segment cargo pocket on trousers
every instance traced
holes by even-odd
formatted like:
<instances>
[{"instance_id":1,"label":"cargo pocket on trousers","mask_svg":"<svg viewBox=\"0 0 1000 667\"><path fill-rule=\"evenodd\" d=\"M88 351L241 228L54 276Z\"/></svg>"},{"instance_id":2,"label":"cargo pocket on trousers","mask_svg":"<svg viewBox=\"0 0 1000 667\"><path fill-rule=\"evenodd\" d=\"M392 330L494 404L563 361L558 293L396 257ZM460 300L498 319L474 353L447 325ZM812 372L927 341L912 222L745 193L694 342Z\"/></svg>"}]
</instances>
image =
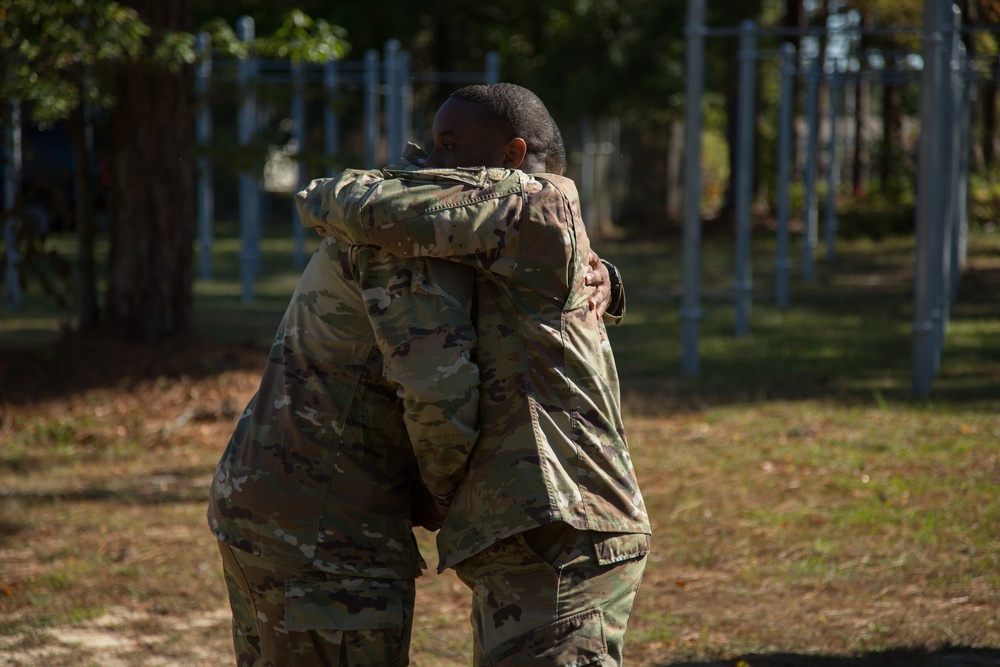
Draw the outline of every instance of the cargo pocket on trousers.
<instances>
[{"instance_id":1,"label":"cargo pocket on trousers","mask_svg":"<svg viewBox=\"0 0 1000 667\"><path fill-rule=\"evenodd\" d=\"M321 582L294 580L287 582L285 598L286 608L285 627L290 632L320 630L356 631L361 630L385 630L401 628L404 623L402 595L398 587L390 582L366 579L351 579L337 582Z\"/></svg>"},{"instance_id":2,"label":"cargo pocket on trousers","mask_svg":"<svg viewBox=\"0 0 1000 667\"><path fill-rule=\"evenodd\" d=\"M650 536L642 533L621 533L599 532L593 531L592 535L594 548L598 564L604 566L646 556L650 549Z\"/></svg>"},{"instance_id":3,"label":"cargo pocket on trousers","mask_svg":"<svg viewBox=\"0 0 1000 667\"><path fill-rule=\"evenodd\" d=\"M515 665L531 665L535 667L576 667L599 664L608 657L602 612L598 609L582 612L538 628L506 641L497 646L484 657L484 664L493 667L511 667Z\"/></svg>"}]
</instances>

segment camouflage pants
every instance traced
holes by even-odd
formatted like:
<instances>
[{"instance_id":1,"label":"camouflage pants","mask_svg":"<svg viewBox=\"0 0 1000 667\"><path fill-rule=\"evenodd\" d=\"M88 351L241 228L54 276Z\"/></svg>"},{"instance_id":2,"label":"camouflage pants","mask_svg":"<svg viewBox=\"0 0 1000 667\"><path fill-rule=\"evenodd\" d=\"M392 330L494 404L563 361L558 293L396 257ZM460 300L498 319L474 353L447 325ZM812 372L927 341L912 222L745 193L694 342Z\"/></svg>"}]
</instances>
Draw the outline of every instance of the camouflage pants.
<instances>
[{"instance_id":1,"label":"camouflage pants","mask_svg":"<svg viewBox=\"0 0 1000 667\"><path fill-rule=\"evenodd\" d=\"M527 531L509 538L458 564L455 569L459 577L473 592L474 664L501 667L520 665L545 666L621 665L624 635L634 599L642 577L649 541L646 535L580 532L563 523L555 523Z\"/></svg>"},{"instance_id":2,"label":"camouflage pants","mask_svg":"<svg viewBox=\"0 0 1000 667\"><path fill-rule=\"evenodd\" d=\"M239 667L387 666L391 667L407 665L414 604L415 586L413 580L347 578L275 564L219 541L233 616L233 638Z\"/></svg>"}]
</instances>

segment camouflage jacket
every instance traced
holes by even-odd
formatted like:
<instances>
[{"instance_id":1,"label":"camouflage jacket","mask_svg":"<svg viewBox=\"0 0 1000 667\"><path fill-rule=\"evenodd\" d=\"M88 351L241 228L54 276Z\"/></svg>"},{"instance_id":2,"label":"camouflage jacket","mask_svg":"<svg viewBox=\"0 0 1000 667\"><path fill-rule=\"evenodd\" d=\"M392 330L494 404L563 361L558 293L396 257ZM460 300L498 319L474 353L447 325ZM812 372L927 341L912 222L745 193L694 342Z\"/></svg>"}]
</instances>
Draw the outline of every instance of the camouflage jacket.
<instances>
[{"instance_id":1,"label":"camouflage jacket","mask_svg":"<svg viewBox=\"0 0 1000 667\"><path fill-rule=\"evenodd\" d=\"M351 247L331 236L323 241L304 271L279 328L257 392L242 415L216 470L208 513L210 527L219 539L268 559L351 576L398 578L415 577L424 566L411 531L411 485L419 474L441 507L450 503L476 437L479 376L469 356L476 336L469 322L474 271L454 263L432 259L399 259L373 248Z\"/></svg>"},{"instance_id":2,"label":"camouflage jacket","mask_svg":"<svg viewBox=\"0 0 1000 667\"><path fill-rule=\"evenodd\" d=\"M478 169L398 171L346 171L336 178L316 180L296 198L305 225L320 227L353 243L378 245L401 257L440 256L477 269L475 319L478 341L474 356L480 372L480 436L438 536L440 568L447 568L503 538L549 522L564 521L581 530L649 534L648 518L625 441L616 368L604 324L587 305L592 290L584 286L590 244L580 216L577 192L572 181L558 176L482 168Z\"/></svg>"}]
</instances>

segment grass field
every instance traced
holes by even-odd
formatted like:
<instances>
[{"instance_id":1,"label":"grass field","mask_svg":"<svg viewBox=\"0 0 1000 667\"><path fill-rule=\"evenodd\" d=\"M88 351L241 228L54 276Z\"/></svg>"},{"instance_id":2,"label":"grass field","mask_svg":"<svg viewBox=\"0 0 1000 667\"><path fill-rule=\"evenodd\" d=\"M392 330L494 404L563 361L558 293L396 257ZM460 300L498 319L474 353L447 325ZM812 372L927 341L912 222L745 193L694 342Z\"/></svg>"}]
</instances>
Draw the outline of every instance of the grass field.
<instances>
[{"instance_id":1,"label":"grass field","mask_svg":"<svg viewBox=\"0 0 1000 667\"><path fill-rule=\"evenodd\" d=\"M680 377L680 247L673 239L600 243L598 251L621 267L628 289L628 317L610 332L619 364L629 441L654 525L654 548L633 614L626 653L627 664L666 667L866 667L878 665L1000 666L1000 233L975 233L931 396L915 399L910 391L913 244L907 239L844 242L832 261L820 260L814 282L794 281L791 306L773 306L773 246L764 238L755 245L755 290L750 335L734 338L730 244L710 237L703 258L704 300L699 377ZM238 414L255 388L265 349L297 276L287 242L271 238L265 249L265 273L252 306L241 303L233 260L234 241L220 241L215 280L197 282L198 334L157 346L128 345L90 338L55 342L61 315L32 295L24 311L0 319L0 665L231 665L227 609L218 556L203 519L208 480ZM469 665L467 593L451 573L421 578L412 656L415 666ZM432 536L419 534L433 570Z\"/></svg>"}]
</instances>

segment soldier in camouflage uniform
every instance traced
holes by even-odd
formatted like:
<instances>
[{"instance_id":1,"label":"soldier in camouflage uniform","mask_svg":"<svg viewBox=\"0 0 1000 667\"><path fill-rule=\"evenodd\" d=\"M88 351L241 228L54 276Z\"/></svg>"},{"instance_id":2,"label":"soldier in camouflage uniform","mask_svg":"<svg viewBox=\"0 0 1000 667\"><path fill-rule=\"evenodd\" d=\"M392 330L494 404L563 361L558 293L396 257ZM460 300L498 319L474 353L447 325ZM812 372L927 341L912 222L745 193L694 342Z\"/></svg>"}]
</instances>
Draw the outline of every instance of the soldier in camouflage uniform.
<instances>
[{"instance_id":1,"label":"soldier in camouflage uniform","mask_svg":"<svg viewBox=\"0 0 1000 667\"><path fill-rule=\"evenodd\" d=\"M473 278L468 268L439 260L399 259L373 248L351 247L331 236L323 241L304 272L276 335L258 391L242 416L216 471L208 514L211 529L219 539L234 618L234 638L239 665L407 665L415 579L424 565L412 533L412 488L418 477L438 499L450 499L477 436L478 371L469 354L476 340L470 317Z\"/></svg>"},{"instance_id":2,"label":"soldier in camouflage uniform","mask_svg":"<svg viewBox=\"0 0 1000 667\"><path fill-rule=\"evenodd\" d=\"M452 567L472 590L475 665L621 665L624 633L649 548L649 523L625 441L616 368L603 321L588 309L584 285L590 244L581 218L577 192L572 181L558 175L566 163L558 130L537 96L508 83L460 89L440 108L433 125L434 146L423 171L349 170L335 178L315 181L297 197L302 221L355 244L373 244L404 258L441 257L475 269L476 362L480 370L480 434L437 537L441 569Z\"/></svg>"},{"instance_id":3,"label":"soldier in camouflage uniform","mask_svg":"<svg viewBox=\"0 0 1000 667\"><path fill-rule=\"evenodd\" d=\"M323 241L305 269L277 332L258 391L245 410L220 461L211 490L208 520L220 544L233 615L234 642L239 665L406 665L413 614L414 579L425 566L410 530L414 523L436 530L455 490L476 437L479 375L469 356L476 339L470 315L474 270L440 259L399 259L372 247L349 246L331 236ZM599 312L608 296L607 276L594 255L594 306ZM400 168L416 167L405 159Z\"/></svg>"}]
</instances>

